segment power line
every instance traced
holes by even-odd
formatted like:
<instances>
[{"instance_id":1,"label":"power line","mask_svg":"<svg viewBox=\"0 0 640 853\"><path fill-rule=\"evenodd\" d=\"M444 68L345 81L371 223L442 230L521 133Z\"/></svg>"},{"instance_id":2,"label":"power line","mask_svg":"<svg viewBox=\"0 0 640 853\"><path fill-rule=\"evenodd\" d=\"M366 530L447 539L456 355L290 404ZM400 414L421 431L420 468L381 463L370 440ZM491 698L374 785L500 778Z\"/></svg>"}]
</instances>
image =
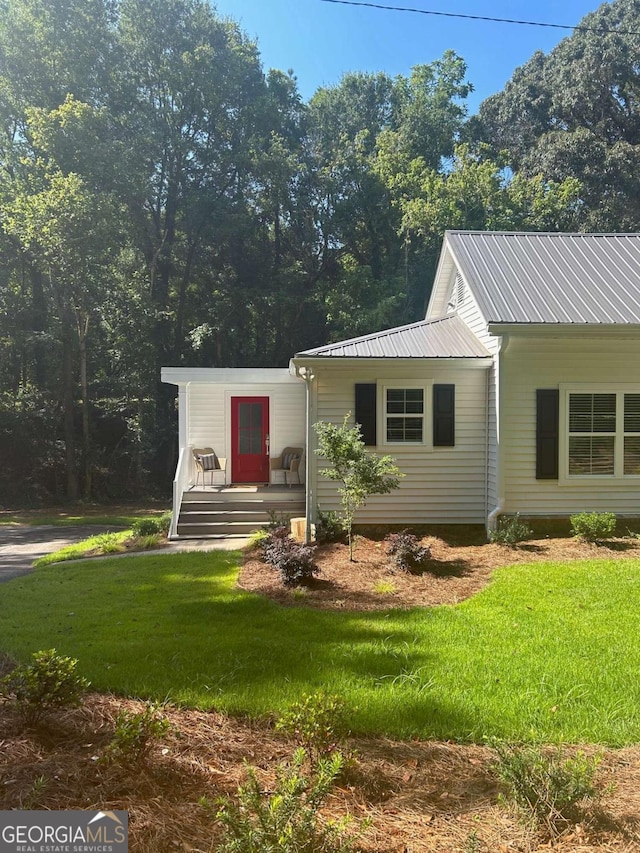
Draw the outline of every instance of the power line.
<instances>
[{"instance_id":1,"label":"power line","mask_svg":"<svg viewBox=\"0 0 640 853\"><path fill-rule=\"evenodd\" d=\"M361 0L321 0L321 2L402 12L407 12L442 17L522 25L577 31L588 31L600 33L608 33L629 36L640 36L640 32L634 31L613 30L605 27L595 27L583 25L568 25L544 22L510 19L476 15L420 9L416 8L385 5Z\"/></svg>"}]
</instances>

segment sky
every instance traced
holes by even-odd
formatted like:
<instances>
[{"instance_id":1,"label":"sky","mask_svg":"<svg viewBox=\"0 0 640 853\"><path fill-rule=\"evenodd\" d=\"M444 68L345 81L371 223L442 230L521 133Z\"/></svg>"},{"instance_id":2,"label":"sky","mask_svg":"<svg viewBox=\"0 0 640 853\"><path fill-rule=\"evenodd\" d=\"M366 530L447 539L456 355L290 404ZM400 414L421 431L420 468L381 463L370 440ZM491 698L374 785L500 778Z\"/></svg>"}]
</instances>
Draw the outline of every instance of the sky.
<instances>
[{"instance_id":1,"label":"sky","mask_svg":"<svg viewBox=\"0 0 640 853\"><path fill-rule=\"evenodd\" d=\"M414 13L337 5L316 0L212 0L220 15L235 19L247 35L257 40L265 71L272 67L295 72L302 97L307 101L319 87L337 84L344 73L351 71L386 72L391 75L408 74L414 65L433 62L451 48L467 62L469 79L475 90L467 101L470 113L475 112L482 100L502 89L517 67L525 63L536 50L548 52L561 40L571 34L569 30L439 17ZM455 13L575 25L587 14L600 6L598 0L445 0L371 0L381 4Z\"/></svg>"}]
</instances>

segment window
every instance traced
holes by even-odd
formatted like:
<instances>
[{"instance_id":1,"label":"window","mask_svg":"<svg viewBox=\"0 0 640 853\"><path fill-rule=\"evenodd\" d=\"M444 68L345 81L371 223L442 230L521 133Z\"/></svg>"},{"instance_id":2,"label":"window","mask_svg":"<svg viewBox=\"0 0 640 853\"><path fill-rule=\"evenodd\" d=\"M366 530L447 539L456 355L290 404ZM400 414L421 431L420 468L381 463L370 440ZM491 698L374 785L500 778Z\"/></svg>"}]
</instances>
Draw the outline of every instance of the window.
<instances>
[{"instance_id":1,"label":"window","mask_svg":"<svg viewBox=\"0 0 640 853\"><path fill-rule=\"evenodd\" d=\"M588 394L576 393L569 395L569 475L614 475L615 457L616 408L616 394Z\"/></svg>"},{"instance_id":2,"label":"window","mask_svg":"<svg viewBox=\"0 0 640 853\"><path fill-rule=\"evenodd\" d=\"M395 388L387 388L385 404L385 434L387 443L424 443L424 388L399 389Z\"/></svg>"},{"instance_id":3,"label":"window","mask_svg":"<svg viewBox=\"0 0 640 853\"><path fill-rule=\"evenodd\" d=\"M567 396L568 442L568 464L567 471L569 477L600 476L619 477L640 474L640 393L630 393L622 391L612 391L587 393L570 391Z\"/></svg>"}]
</instances>

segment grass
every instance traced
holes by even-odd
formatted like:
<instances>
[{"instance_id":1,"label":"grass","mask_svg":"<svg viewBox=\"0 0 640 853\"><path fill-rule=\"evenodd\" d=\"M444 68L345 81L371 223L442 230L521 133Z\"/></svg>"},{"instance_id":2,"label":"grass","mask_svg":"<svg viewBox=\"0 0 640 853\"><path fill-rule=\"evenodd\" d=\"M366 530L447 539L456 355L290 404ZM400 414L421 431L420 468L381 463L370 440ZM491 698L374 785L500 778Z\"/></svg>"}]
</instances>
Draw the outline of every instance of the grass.
<instances>
[{"instance_id":1,"label":"grass","mask_svg":"<svg viewBox=\"0 0 640 853\"><path fill-rule=\"evenodd\" d=\"M132 537L131 529L123 531L102 533L88 538L79 542L73 543L58 550L45 555L34 561L34 568L43 567L55 563L81 559L89 555L117 553L123 553L126 549L124 543Z\"/></svg>"},{"instance_id":2,"label":"grass","mask_svg":"<svg viewBox=\"0 0 640 853\"><path fill-rule=\"evenodd\" d=\"M490 736L507 739L627 744L640 740L640 608L640 561L628 560L524 565L500 569L484 592L457 606L376 612L339 612L283 607L235 587L240 555L232 552L210 552L77 562L46 568L3 585L0 601L0 648L24 660L36 649L51 648L80 659L79 670L100 690L255 716L281 713L304 692L323 690L341 696L353 710L349 723L355 732L479 741Z\"/></svg>"},{"instance_id":3,"label":"grass","mask_svg":"<svg viewBox=\"0 0 640 853\"><path fill-rule=\"evenodd\" d=\"M23 524L33 526L37 525L56 526L75 526L92 525L130 528L135 521L143 518L156 516L165 512L167 507L163 506L158 509L143 509L133 512L124 507L112 508L106 512L101 508L91 508L77 513L64 509L11 511L7 512L0 512L0 525L12 525Z\"/></svg>"}]
</instances>

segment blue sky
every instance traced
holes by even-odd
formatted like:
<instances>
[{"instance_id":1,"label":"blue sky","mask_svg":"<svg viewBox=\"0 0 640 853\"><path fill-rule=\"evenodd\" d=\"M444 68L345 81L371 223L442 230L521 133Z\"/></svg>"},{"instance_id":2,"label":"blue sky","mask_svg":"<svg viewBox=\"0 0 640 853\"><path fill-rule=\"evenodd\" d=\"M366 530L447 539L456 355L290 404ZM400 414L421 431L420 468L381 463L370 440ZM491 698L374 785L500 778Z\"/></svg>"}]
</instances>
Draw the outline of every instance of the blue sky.
<instances>
[{"instance_id":1,"label":"blue sky","mask_svg":"<svg viewBox=\"0 0 640 853\"><path fill-rule=\"evenodd\" d=\"M452 49L466 60L469 78L476 90L467 103L472 113L484 98L502 89L514 70L539 49L547 52L571 32L557 29L434 17L425 15L337 5L316 0L214 0L213 4L221 15L233 17L251 38L257 39L265 70L271 67L295 71L303 98L307 100L319 86L337 84L346 71L384 71L392 75L407 74L413 65L431 62L441 57L445 50ZM431 10L575 25L587 13L600 7L596 0L491 0L378 0L385 5L408 6Z\"/></svg>"}]
</instances>

